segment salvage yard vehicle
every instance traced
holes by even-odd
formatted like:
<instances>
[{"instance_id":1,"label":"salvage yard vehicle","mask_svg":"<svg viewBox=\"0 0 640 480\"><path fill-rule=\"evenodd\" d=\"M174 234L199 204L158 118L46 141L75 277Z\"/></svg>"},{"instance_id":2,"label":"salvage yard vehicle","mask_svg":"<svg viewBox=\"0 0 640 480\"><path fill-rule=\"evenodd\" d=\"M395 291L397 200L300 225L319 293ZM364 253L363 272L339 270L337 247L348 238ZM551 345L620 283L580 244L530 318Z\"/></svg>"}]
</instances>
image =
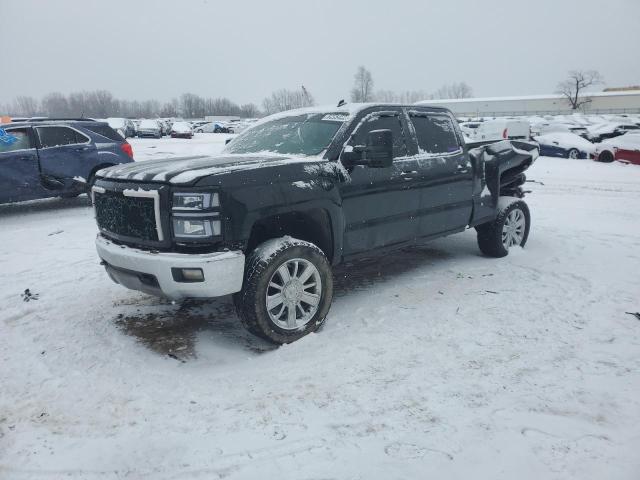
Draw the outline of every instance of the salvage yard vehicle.
<instances>
[{"instance_id":1,"label":"salvage yard vehicle","mask_svg":"<svg viewBox=\"0 0 640 480\"><path fill-rule=\"evenodd\" d=\"M163 128L158 120L142 119L137 129L137 133L138 137L151 137L159 139L163 137Z\"/></svg>"},{"instance_id":2,"label":"salvage yard vehicle","mask_svg":"<svg viewBox=\"0 0 640 480\"><path fill-rule=\"evenodd\" d=\"M599 143L607 139L617 137L625 134L628 132L636 132L640 131L640 127L634 123L629 122L627 123L607 123L595 125L592 127L588 128L589 132L589 139L594 143Z\"/></svg>"},{"instance_id":3,"label":"salvage yard vehicle","mask_svg":"<svg viewBox=\"0 0 640 480\"><path fill-rule=\"evenodd\" d=\"M111 279L125 287L174 300L232 295L242 323L251 332L275 343L290 343L319 328L329 311L333 294L332 266L353 258L404 247L475 227L480 250L489 256L504 257L512 246L524 246L529 235L530 215L521 186L525 181L524 171L537 159L536 143L503 141L469 150L452 114L447 109L423 106L355 104L288 111L265 118L232 140L220 155L149 161L99 171L92 191L99 234L96 239L97 252Z\"/></svg>"},{"instance_id":4,"label":"salvage yard vehicle","mask_svg":"<svg viewBox=\"0 0 640 480\"><path fill-rule=\"evenodd\" d=\"M540 155L544 156L577 159L583 159L590 158L595 151L595 146L590 142L582 137L570 132L555 132L534 137L535 141L540 145Z\"/></svg>"},{"instance_id":5,"label":"salvage yard vehicle","mask_svg":"<svg viewBox=\"0 0 640 480\"><path fill-rule=\"evenodd\" d=\"M182 138L191 139L193 136L193 132L192 128L190 124L186 122L174 122L171 128L170 135L173 138Z\"/></svg>"},{"instance_id":6,"label":"salvage yard vehicle","mask_svg":"<svg viewBox=\"0 0 640 480\"><path fill-rule=\"evenodd\" d=\"M640 133L630 132L620 136L605 140L595 146L595 151L593 156L597 161L610 163L616 160L626 163L630 163L640 165Z\"/></svg>"},{"instance_id":7,"label":"salvage yard vehicle","mask_svg":"<svg viewBox=\"0 0 640 480\"><path fill-rule=\"evenodd\" d=\"M514 139L529 140L531 132L530 123L525 120L497 119L483 122L476 128L472 137L474 141L487 141L509 139Z\"/></svg>"},{"instance_id":8,"label":"salvage yard vehicle","mask_svg":"<svg viewBox=\"0 0 640 480\"><path fill-rule=\"evenodd\" d=\"M234 133L229 130L226 126L220 123L216 122L212 122L210 123L206 123L199 126L194 130L198 133Z\"/></svg>"},{"instance_id":9,"label":"salvage yard vehicle","mask_svg":"<svg viewBox=\"0 0 640 480\"><path fill-rule=\"evenodd\" d=\"M133 152L130 144L106 123L84 119L70 120L43 119L24 122L16 122L0 125L0 203L7 203L59 196L72 197L87 192L96 171L109 166L133 162Z\"/></svg>"},{"instance_id":10,"label":"salvage yard vehicle","mask_svg":"<svg viewBox=\"0 0 640 480\"><path fill-rule=\"evenodd\" d=\"M109 125L109 126L122 135L125 139L131 137L135 136L136 128L132 120L124 118L117 118L111 117L106 119L106 121Z\"/></svg>"}]
</instances>

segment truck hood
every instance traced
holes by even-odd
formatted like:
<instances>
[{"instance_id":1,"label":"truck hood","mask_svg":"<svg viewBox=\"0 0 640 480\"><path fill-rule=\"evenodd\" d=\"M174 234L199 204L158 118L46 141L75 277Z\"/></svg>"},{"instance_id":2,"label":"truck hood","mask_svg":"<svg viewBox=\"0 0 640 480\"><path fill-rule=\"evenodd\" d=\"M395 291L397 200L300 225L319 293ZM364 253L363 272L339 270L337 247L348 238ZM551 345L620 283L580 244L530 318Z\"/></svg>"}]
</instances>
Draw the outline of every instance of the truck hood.
<instances>
[{"instance_id":1,"label":"truck hood","mask_svg":"<svg viewBox=\"0 0 640 480\"><path fill-rule=\"evenodd\" d=\"M175 184L190 185L205 177L223 175L227 173L298 163L312 163L320 161L319 157L300 157L277 155L254 154L256 155L249 155L196 156L145 161L119 165L100 170L96 173L97 177L108 179L121 180L170 183Z\"/></svg>"}]
</instances>

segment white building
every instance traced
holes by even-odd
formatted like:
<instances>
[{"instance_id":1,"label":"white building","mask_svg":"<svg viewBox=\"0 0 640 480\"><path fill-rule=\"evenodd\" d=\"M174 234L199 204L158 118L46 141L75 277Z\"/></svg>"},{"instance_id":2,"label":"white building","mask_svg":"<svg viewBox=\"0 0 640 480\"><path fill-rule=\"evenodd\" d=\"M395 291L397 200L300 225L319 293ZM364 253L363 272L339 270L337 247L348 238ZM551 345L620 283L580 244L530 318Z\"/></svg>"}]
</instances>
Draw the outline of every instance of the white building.
<instances>
[{"instance_id":1,"label":"white building","mask_svg":"<svg viewBox=\"0 0 640 480\"><path fill-rule=\"evenodd\" d=\"M449 108L456 116L467 116L472 117L483 116L566 114L574 113L565 97L558 94L544 95L477 98L433 100L426 100L417 103L421 104L439 106ZM602 113L640 113L640 90L633 90L629 91L587 92L583 96L591 99L590 103L584 106L581 110L585 113L597 114Z\"/></svg>"}]
</instances>

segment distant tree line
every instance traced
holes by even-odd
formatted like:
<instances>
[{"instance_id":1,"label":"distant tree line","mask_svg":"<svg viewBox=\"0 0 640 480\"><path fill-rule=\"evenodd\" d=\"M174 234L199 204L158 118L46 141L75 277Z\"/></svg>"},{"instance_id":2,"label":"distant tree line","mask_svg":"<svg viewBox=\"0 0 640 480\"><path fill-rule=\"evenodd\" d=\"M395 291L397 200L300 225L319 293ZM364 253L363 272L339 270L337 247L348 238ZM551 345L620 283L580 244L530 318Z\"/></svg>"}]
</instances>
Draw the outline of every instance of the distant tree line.
<instances>
[{"instance_id":1,"label":"distant tree line","mask_svg":"<svg viewBox=\"0 0 640 480\"><path fill-rule=\"evenodd\" d=\"M372 73L363 66L359 66L354 77L354 83L351 93L351 100L354 102L372 102L405 103L414 103L422 100L445 99L471 98L473 94L472 88L464 82L454 83L445 85L434 92L430 93L424 90L415 90L411 91L397 92L390 90L380 90L374 91L374 83Z\"/></svg>"},{"instance_id":2,"label":"distant tree line","mask_svg":"<svg viewBox=\"0 0 640 480\"><path fill-rule=\"evenodd\" d=\"M154 99L141 101L137 100L125 100L116 98L107 90L73 92L66 95L59 92L52 92L39 99L29 96L19 96L6 105L0 104L0 113L15 116L86 117L91 118L121 117L134 118L176 117L189 118L202 118L206 116L235 116L252 118L297 108L316 105L312 94L302 85L299 89L278 89L262 101L262 110L254 103L238 104L226 98L206 98L193 93L185 93L164 103ZM422 90L399 92L388 90L373 91L374 84L372 73L363 66L359 66L355 75L351 96L352 102L372 102L414 103L420 100L447 98L467 98L472 96L472 88L464 82L446 85L431 94Z\"/></svg>"},{"instance_id":3,"label":"distant tree line","mask_svg":"<svg viewBox=\"0 0 640 480\"><path fill-rule=\"evenodd\" d=\"M192 93L184 93L179 97L163 103L153 99L142 101L117 99L109 91L103 90L73 92L67 95L57 92L52 92L39 99L28 96L18 96L10 103L6 105L0 104L0 113L6 113L13 116L87 117L92 118L120 117L135 118L173 117L194 118L201 118L207 115L230 115L251 118L257 117L261 115L259 108L253 103L239 105L226 98L205 98Z\"/></svg>"}]
</instances>

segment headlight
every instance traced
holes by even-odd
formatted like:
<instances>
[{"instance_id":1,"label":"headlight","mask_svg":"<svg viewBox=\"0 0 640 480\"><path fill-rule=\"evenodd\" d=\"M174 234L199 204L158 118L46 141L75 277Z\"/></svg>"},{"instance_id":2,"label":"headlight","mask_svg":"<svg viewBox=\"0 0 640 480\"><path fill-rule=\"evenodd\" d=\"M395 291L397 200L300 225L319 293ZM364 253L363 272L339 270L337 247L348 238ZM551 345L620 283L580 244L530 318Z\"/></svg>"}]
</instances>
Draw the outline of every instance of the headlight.
<instances>
[{"instance_id":1,"label":"headlight","mask_svg":"<svg viewBox=\"0 0 640 480\"><path fill-rule=\"evenodd\" d=\"M221 232L221 224L220 220L205 219L199 218L174 217L173 222L174 236L177 238L203 238L219 236Z\"/></svg>"},{"instance_id":2,"label":"headlight","mask_svg":"<svg viewBox=\"0 0 640 480\"><path fill-rule=\"evenodd\" d=\"M174 193L173 198L173 209L184 211L203 210L220 206L219 205L219 198L218 193Z\"/></svg>"}]
</instances>

